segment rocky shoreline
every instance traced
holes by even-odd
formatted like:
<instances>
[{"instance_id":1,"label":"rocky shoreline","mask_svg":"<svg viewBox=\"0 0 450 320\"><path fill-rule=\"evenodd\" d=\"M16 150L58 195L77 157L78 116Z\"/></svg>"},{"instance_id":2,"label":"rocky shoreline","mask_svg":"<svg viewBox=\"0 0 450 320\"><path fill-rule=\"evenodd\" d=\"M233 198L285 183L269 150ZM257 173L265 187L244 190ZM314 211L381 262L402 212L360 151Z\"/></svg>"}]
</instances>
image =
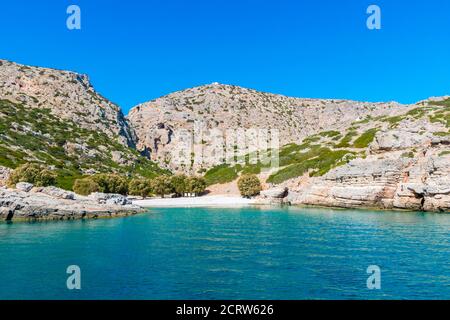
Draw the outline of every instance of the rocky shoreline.
<instances>
[{"instance_id":1,"label":"rocky shoreline","mask_svg":"<svg viewBox=\"0 0 450 320\"><path fill-rule=\"evenodd\" d=\"M124 196L113 194L94 193L86 197L54 187L34 187L30 184L26 183L19 183L16 189L8 189L4 187L0 189L0 220L5 221L23 221L46 220L67 220L97 218L106 218L133 215L144 211L141 207L134 205Z\"/></svg>"}]
</instances>

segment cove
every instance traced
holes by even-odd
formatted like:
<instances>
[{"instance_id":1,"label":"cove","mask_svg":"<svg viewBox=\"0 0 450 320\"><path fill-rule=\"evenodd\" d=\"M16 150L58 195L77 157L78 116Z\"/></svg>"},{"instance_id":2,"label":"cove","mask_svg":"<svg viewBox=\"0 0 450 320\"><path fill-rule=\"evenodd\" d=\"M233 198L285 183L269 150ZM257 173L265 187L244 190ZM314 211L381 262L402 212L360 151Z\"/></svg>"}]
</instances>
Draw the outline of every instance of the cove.
<instances>
[{"instance_id":1,"label":"cove","mask_svg":"<svg viewBox=\"0 0 450 320\"><path fill-rule=\"evenodd\" d=\"M0 224L0 299L425 299L450 299L450 215L444 214L295 208L246 208L155 208L144 214L122 218L78 221ZM73 265L80 266L81 290L67 290L67 267ZM371 290L367 288L367 267L379 266L381 273L381 289Z\"/></svg>"}]
</instances>

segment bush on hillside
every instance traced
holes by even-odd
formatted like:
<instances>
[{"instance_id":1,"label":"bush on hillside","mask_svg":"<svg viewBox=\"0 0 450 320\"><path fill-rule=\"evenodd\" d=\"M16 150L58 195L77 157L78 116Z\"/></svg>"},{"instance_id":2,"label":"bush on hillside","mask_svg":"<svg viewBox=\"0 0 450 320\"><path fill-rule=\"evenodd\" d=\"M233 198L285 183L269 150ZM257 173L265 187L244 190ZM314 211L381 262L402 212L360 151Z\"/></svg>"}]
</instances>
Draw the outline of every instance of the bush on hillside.
<instances>
[{"instance_id":1,"label":"bush on hillside","mask_svg":"<svg viewBox=\"0 0 450 320\"><path fill-rule=\"evenodd\" d=\"M257 176L252 174L248 174L250 175L242 175L239 179L237 184L240 192L243 197L250 197L258 195L262 189L261 184Z\"/></svg>"},{"instance_id":2,"label":"bush on hillside","mask_svg":"<svg viewBox=\"0 0 450 320\"><path fill-rule=\"evenodd\" d=\"M90 193L99 192L100 188L99 184L89 177L81 179L79 179L75 180L73 187L73 191L78 194L86 196L92 194Z\"/></svg>"},{"instance_id":3,"label":"bush on hillside","mask_svg":"<svg viewBox=\"0 0 450 320\"><path fill-rule=\"evenodd\" d=\"M15 169L9 177L8 184L10 187L14 187L17 183L22 182L26 182L31 183L35 186L47 186L54 185L56 181L57 175L46 167L45 166L33 163L26 163Z\"/></svg>"}]
</instances>

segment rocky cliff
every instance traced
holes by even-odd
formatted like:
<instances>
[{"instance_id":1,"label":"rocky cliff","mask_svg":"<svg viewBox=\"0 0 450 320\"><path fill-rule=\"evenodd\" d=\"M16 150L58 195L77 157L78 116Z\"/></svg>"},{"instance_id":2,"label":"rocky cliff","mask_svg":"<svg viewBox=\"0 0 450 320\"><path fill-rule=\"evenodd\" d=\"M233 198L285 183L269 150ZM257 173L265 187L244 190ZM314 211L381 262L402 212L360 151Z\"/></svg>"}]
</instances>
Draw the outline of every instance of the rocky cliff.
<instances>
[{"instance_id":1,"label":"rocky cliff","mask_svg":"<svg viewBox=\"0 0 450 320\"><path fill-rule=\"evenodd\" d=\"M138 105L132 109L127 117L137 136L137 148L148 155L152 159L173 170L178 171L190 172L202 169L202 165L181 167L177 163L172 151L176 145L180 143L180 133L185 129L193 131L195 123L200 123L207 134L208 130L215 129L224 133L229 129L277 129L279 133L279 141L280 145L301 141L305 137L324 130L340 130L346 128L353 122L369 115L374 117L400 114L410 107L394 103L368 103L345 100L333 100L292 98L229 85L215 83L173 93L158 99ZM206 142L202 142L205 148L209 147ZM211 165L207 164L205 169L209 169Z\"/></svg>"},{"instance_id":2,"label":"rocky cliff","mask_svg":"<svg viewBox=\"0 0 450 320\"><path fill-rule=\"evenodd\" d=\"M118 172L128 175L152 175L161 171L156 165L138 153L134 148L135 138L119 107L101 96L94 89L86 76L71 72L44 68L25 66L0 59L0 165L13 169L24 162L40 162L52 167L58 172L58 186L69 189L75 179L83 175L98 172Z\"/></svg>"},{"instance_id":3,"label":"rocky cliff","mask_svg":"<svg viewBox=\"0 0 450 320\"><path fill-rule=\"evenodd\" d=\"M305 171L303 175L280 183L289 187L290 191L287 200L294 204L299 204L354 208L358 207L388 209L400 209L434 211L450 211L450 99L442 99L419 103L416 108L401 116L375 119L358 124L367 132L373 130L373 137L367 141L367 146L352 159L336 165L322 176L314 176ZM354 148L356 140L349 141L349 145Z\"/></svg>"},{"instance_id":4,"label":"rocky cliff","mask_svg":"<svg viewBox=\"0 0 450 320\"><path fill-rule=\"evenodd\" d=\"M91 84L87 75L71 72L39 67L32 67L11 62L4 60L0 60L0 99L6 100L23 105L29 108L47 109L55 116L64 120L69 120L88 130L103 132L110 138L119 140L122 145L134 146L134 137L119 107L106 99L96 92Z\"/></svg>"}]
</instances>

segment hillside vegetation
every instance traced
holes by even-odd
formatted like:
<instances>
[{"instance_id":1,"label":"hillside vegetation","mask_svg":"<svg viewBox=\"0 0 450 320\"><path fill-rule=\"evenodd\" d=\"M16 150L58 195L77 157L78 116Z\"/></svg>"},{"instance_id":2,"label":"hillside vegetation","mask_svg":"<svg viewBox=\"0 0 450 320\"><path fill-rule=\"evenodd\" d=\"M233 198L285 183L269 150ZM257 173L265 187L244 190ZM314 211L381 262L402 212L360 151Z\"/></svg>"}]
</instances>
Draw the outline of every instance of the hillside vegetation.
<instances>
[{"instance_id":1,"label":"hillside vegetation","mask_svg":"<svg viewBox=\"0 0 450 320\"><path fill-rule=\"evenodd\" d=\"M269 175L266 182L274 184L279 184L291 179L298 178L306 173L311 177L323 176L332 169L344 165L357 158L364 158L370 153L369 146L375 139L378 132L389 132L395 130L402 121L420 121L443 125L450 129L450 98L439 101L428 101L420 103L415 107L402 114L394 116L380 116L376 117L368 116L361 120L355 121L347 128L343 130L324 131L309 136L302 140L300 144L294 143L287 144L279 149L279 168ZM250 164L247 160L245 164L229 165L224 164L216 166L206 172L205 177L208 184L226 183L236 180L240 175L248 173L259 174L264 167L260 163ZM403 152L402 157L415 158L415 149ZM450 130L433 132L433 136L450 136ZM449 151L442 151L440 155L445 156ZM428 133L425 131L420 134Z\"/></svg>"},{"instance_id":2,"label":"hillside vegetation","mask_svg":"<svg viewBox=\"0 0 450 320\"><path fill-rule=\"evenodd\" d=\"M6 100L0 100L0 165L11 168L15 168L21 164L29 162L33 162L45 164L54 168L58 174L56 185L66 189L71 189L74 180L90 172L114 172L129 176L140 176L151 177L164 172L157 165L141 155L136 151L122 144L116 139L112 139L102 132L86 129L70 120L64 120L52 114L50 109L44 108L28 108L23 105Z\"/></svg>"}]
</instances>

